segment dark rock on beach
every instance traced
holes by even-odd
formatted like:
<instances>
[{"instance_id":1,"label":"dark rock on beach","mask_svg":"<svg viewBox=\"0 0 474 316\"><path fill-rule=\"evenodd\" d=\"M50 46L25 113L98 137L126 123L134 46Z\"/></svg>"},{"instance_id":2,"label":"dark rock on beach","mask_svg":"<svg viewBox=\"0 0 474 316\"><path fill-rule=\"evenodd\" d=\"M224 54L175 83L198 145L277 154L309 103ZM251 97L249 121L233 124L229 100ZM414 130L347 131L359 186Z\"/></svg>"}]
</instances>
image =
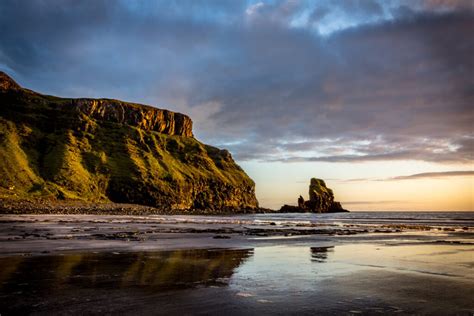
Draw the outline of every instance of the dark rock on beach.
<instances>
[{"instance_id":1,"label":"dark rock on beach","mask_svg":"<svg viewBox=\"0 0 474 316\"><path fill-rule=\"evenodd\" d=\"M280 212L290 213L299 212L331 213L338 212L349 212L341 206L340 202L334 201L334 194L332 190L328 188L323 180L315 178L312 178L310 182L309 191L309 200L305 201L303 197L300 195L297 201L298 206L288 205L284 205L280 208Z\"/></svg>"}]
</instances>

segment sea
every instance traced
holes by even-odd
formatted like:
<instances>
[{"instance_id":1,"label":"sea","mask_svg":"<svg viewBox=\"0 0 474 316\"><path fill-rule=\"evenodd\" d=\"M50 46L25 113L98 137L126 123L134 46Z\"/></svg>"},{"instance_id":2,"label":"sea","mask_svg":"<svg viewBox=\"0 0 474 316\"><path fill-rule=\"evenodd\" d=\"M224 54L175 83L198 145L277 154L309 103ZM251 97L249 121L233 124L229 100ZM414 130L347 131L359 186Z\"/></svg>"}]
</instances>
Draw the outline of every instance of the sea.
<instances>
[{"instance_id":1,"label":"sea","mask_svg":"<svg viewBox=\"0 0 474 316\"><path fill-rule=\"evenodd\" d=\"M181 220L189 222L195 221L196 223L225 222L233 223L236 222L241 222L265 225L274 223L278 225L319 224L339 225L348 224L373 225L399 224L402 225L422 225L436 227L474 227L474 211L468 212L442 212L438 211L426 212L392 211L356 211L358 212L332 213L273 213L242 215L222 216L197 216L189 215L168 217L171 219Z\"/></svg>"}]
</instances>

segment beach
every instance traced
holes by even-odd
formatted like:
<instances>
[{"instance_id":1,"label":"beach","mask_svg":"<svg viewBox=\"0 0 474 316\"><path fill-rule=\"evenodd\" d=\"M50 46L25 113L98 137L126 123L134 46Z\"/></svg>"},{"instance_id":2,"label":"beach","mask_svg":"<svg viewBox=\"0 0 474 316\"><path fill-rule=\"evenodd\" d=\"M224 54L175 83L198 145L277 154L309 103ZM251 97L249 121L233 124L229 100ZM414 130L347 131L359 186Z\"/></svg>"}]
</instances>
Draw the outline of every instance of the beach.
<instances>
[{"instance_id":1,"label":"beach","mask_svg":"<svg viewBox=\"0 0 474 316\"><path fill-rule=\"evenodd\" d=\"M342 214L268 214L225 216L165 216L45 215L1 215L0 220L0 266L1 296L0 311L1 315L22 314L100 314L105 313L134 314L315 314L460 314L471 315L474 310L473 296L474 292L474 213L370 213Z\"/></svg>"}]
</instances>

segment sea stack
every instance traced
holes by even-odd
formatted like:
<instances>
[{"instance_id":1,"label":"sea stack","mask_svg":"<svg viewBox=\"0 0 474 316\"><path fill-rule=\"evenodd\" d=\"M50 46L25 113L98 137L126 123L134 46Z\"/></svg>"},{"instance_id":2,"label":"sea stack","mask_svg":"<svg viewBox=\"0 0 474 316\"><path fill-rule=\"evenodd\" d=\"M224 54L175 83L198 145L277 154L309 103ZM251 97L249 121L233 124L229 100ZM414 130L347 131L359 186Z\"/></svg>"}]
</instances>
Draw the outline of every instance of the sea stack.
<instances>
[{"instance_id":1,"label":"sea stack","mask_svg":"<svg viewBox=\"0 0 474 316\"><path fill-rule=\"evenodd\" d=\"M312 178L310 181L309 190L309 200L305 201L303 197L300 195L297 201L297 206L287 205L281 206L280 212L305 212L324 213L345 212L349 212L343 208L340 203L334 200L334 194L332 190L326 186L324 180L316 178Z\"/></svg>"},{"instance_id":2,"label":"sea stack","mask_svg":"<svg viewBox=\"0 0 474 316\"><path fill-rule=\"evenodd\" d=\"M199 142L193 135L191 118L186 115L154 107L111 99L63 98L41 94L23 88L5 73L0 72L0 200L45 200L52 203L57 200L75 200L98 203L104 202L129 203L151 206L165 211L172 210L194 211L203 210L213 213L253 210L258 208L254 182L234 161L229 152Z\"/></svg>"}]
</instances>

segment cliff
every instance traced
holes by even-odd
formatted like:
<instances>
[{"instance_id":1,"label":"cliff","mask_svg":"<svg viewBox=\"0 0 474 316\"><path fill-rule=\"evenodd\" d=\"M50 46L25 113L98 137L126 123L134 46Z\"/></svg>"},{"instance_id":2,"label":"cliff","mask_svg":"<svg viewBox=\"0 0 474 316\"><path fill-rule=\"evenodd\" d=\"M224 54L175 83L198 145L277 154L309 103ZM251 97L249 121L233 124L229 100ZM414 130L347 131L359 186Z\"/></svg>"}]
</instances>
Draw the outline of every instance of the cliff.
<instances>
[{"instance_id":1,"label":"cliff","mask_svg":"<svg viewBox=\"0 0 474 316\"><path fill-rule=\"evenodd\" d=\"M77 115L92 119L98 122L111 122L123 124L139 128L144 131L153 131L169 135L176 135L188 137L193 137L192 128L192 120L187 116L182 114L143 105L128 103L115 100L104 99L100 100L92 99L72 99L70 107L78 111Z\"/></svg>"},{"instance_id":2,"label":"cliff","mask_svg":"<svg viewBox=\"0 0 474 316\"><path fill-rule=\"evenodd\" d=\"M71 99L44 95L22 88L5 73L0 72L0 199L28 199L79 200L93 202L113 202L143 204L165 209L226 211L258 208L258 203L255 196L254 183L234 161L229 152L201 143L193 137L191 119L186 115L143 105L108 99Z\"/></svg>"},{"instance_id":3,"label":"cliff","mask_svg":"<svg viewBox=\"0 0 474 316\"><path fill-rule=\"evenodd\" d=\"M280 212L311 212L324 213L345 212L349 212L343 208L340 203L334 200L334 194L332 189L328 188L325 183L322 179L313 178L310 180L309 191L309 200L305 201L301 195L297 201L299 206L285 205L281 207Z\"/></svg>"}]
</instances>

